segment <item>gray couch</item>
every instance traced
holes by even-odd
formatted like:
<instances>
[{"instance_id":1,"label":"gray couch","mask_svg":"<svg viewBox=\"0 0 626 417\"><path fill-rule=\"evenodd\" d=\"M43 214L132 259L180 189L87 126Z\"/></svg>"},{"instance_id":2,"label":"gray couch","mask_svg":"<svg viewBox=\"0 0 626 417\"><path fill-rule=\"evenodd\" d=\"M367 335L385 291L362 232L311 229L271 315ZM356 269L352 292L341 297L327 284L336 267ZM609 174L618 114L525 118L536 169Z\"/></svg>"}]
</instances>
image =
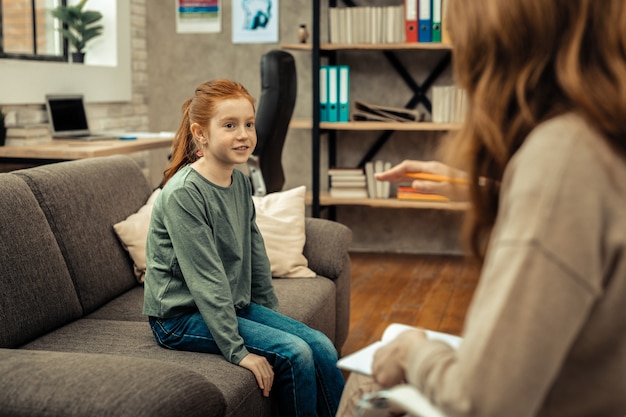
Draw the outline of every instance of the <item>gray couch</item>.
<instances>
[{"instance_id":1,"label":"gray couch","mask_svg":"<svg viewBox=\"0 0 626 417\"><path fill-rule=\"evenodd\" d=\"M128 156L114 156L46 165L0 175L0 416L186 416L235 416L258 417L275 415L275 399L264 399L250 371L229 363L220 356L168 350L157 346L145 318L142 314L143 288L135 279L131 259L114 233L113 226L135 212L146 202L152 190L137 164ZM329 220L307 218L305 255L318 278L274 280L282 312L324 332L340 350L347 336L349 320L350 266L347 249L351 238L350 229Z\"/></svg>"}]
</instances>

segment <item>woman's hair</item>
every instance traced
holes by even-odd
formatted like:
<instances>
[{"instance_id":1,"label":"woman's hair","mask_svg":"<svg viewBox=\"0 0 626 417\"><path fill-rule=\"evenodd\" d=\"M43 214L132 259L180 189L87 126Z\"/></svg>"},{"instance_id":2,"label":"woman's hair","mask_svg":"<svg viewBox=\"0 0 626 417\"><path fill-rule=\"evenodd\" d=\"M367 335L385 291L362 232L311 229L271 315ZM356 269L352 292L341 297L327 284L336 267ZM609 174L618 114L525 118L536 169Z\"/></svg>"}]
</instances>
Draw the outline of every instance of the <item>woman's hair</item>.
<instances>
[{"instance_id":1,"label":"woman's hair","mask_svg":"<svg viewBox=\"0 0 626 417\"><path fill-rule=\"evenodd\" d=\"M448 151L452 156L451 164L466 169L471 179L470 192L472 207L466 219L463 236L472 253L482 259L498 210L499 184L506 166L532 129L545 120L566 112L576 112L596 128L616 151L626 155L626 29L626 0L449 0L447 22L454 49L454 73L457 84L467 91L469 104L463 125L454 136ZM485 185L479 177L491 178Z\"/></svg>"},{"instance_id":2,"label":"woman's hair","mask_svg":"<svg viewBox=\"0 0 626 417\"><path fill-rule=\"evenodd\" d=\"M174 174L183 167L195 161L199 158L197 154L200 148L199 144L193 135L190 128L194 122L206 129L210 128L210 120L214 117L217 104L224 100L231 99L246 98L254 108L254 99L242 85L233 81L221 79L205 82L197 87L193 96L185 101L182 106L182 120L174 138L172 153L169 164L165 171L161 187L165 185Z\"/></svg>"}]
</instances>

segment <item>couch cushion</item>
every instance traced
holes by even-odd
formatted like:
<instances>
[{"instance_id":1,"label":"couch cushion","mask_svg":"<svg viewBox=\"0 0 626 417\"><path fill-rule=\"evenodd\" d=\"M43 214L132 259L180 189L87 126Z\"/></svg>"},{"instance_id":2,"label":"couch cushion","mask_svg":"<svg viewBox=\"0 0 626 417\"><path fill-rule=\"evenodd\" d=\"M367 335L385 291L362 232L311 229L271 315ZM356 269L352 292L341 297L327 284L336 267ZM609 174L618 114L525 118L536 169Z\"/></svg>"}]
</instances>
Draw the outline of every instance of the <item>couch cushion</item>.
<instances>
[{"instance_id":1,"label":"couch cushion","mask_svg":"<svg viewBox=\"0 0 626 417\"><path fill-rule=\"evenodd\" d=\"M145 203L152 191L150 185L137 164L130 157L118 155L109 157L96 158L52 164L16 171L11 174L23 178L33 191L50 224L66 262L85 313L89 313L110 300L137 285L131 260L119 241L113 229L113 225L123 220L136 211Z\"/></svg>"},{"instance_id":2,"label":"couch cushion","mask_svg":"<svg viewBox=\"0 0 626 417\"><path fill-rule=\"evenodd\" d=\"M305 233L305 187L301 186L290 190L271 193L261 197L253 196L256 213L256 223L263 237L268 257L270 261L272 277L315 277L316 273L307 267L308 262L303 253L306 238Z\"/></svg>"},{"instance_id":3,"label":"couch cushion","mask_svg":"<svg viewBox=\"0 0 626 417\"><path fill-rule=\"evenodd\" d=\"M132 417L207 417L224 415L226 404L221 392L204 377L187 368L152 360L109 355L0 349L0 402L3 407L0 413L7 416L101 416ZM172 389L173 385L184 389Z\"/></svg>"},{"instance_id":4,"label":"couch cushion","mask_svg":"<svg viewBox=\"0 0 626 417\"><path fill-rule=\"evenodd\" d=\"M272 406L271 401L263 397L251 372L244 368L229 363L220 355L190 352L181 352L163 348L157 345L148 323L85 319L75 321L28 344L23 348L30 350L46 350L62 352L76 352L106 354L157 360L186 367L205 377L221 391L226 403L226 416L258 416L271 415Z\"/></svg>"},{"instance_id":5,"label":"couch cushion","mask_svg":"<svg viewBox=\"0 0 626 417\"><path fill-rule=\"evenodd\" d=\"M144 315L142 311L144 296L144 290L143 286L137 286L112 300L107 303L93 312L86 316L86 318L108 320L148 322L148 318Z\"/></svg>"},{"instance_id":6,"label":"couch cushion","mask_svg":"<svg viewBox=\"0 0 626 417\"><path fill-rule=\"evenodd\" d=\"M160 193L161 189L157 188L151 195L146 203L136 212L127 217L125 220L114 225L114 229L124 247L129 253L133 261L135 275L139 283L144 283L146 268L146 245L153 205L157 197Z\"/></svg>"},{"instance_id":7,"label":"couch cushion","mask_svg":"<svg viewBox=\"0 0 626 417\"><path fill-rule=\"evenodd\" d=\"M319 277L317 278L305 278L296 280L286 279L274 279L273 282L276 293L279 300L279 310L280 312L324 333L335 344L336 310L336 288L334 282L325 278Z\"/></svg>"},{"instance_id":8,"label":"couch cushion","mask_svg":"<svg viewBox=\"0 0 626 417\"><path fill-rule=\"evenodd\" d=\"M9 174L0 174L0 255L0 325L2 329L0 333L0 347L16 347L40 335L81 316L82 310L63 257L44 215L29 187L21 179Z\"/></svg>"}]
</instances>

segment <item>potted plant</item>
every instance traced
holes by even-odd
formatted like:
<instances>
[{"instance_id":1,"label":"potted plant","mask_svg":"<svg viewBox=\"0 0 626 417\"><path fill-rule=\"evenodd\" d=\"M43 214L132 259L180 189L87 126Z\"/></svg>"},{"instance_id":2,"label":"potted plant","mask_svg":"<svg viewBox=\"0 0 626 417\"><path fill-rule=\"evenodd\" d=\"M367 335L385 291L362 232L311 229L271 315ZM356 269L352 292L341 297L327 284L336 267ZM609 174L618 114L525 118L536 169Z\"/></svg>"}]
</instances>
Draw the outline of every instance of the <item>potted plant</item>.
<instances>
[{"instance_id":1,"label":"potted plant","mask_svg":"<svg viewBox=\"0 0 626 417\"><path fill-rule=\"evenodd\" d=\"M63 25L59 30L62 34L74 48L72 55L73 62L83 62L85 53L85 47L88 41L102 34L103 26L96 23L102 19L102 15L100 12L91 10L83 10L87 0L82 0L74 5L59 6L52 10L52 15L61 21Z\"/></svg>"}]
</instances>

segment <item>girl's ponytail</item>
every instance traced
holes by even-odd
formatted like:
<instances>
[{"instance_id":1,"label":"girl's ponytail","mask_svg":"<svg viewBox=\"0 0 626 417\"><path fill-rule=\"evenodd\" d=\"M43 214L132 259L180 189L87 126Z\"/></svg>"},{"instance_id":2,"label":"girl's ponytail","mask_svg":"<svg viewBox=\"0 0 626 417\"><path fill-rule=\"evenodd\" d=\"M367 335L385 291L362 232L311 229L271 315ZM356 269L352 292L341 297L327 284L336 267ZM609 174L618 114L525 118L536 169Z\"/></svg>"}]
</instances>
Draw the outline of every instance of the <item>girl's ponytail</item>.
<instances>
[{"instance_id":1,"label":"girl's ponytail","mask_svg":"<svg viewBox=\"0 0 626 417\"><path fill-rule=\"evenodd\" d=\"M181 122L174 139L169 165L164 172L164 177L160 186L163 187L168 180L181 168L197 160L197 147L193 139L193 135L190 129L191 124L189 116L189 109L192 99L190 98L185 101L182 106L182 110L183 116Z\"/></svg>"}]
</instances>

